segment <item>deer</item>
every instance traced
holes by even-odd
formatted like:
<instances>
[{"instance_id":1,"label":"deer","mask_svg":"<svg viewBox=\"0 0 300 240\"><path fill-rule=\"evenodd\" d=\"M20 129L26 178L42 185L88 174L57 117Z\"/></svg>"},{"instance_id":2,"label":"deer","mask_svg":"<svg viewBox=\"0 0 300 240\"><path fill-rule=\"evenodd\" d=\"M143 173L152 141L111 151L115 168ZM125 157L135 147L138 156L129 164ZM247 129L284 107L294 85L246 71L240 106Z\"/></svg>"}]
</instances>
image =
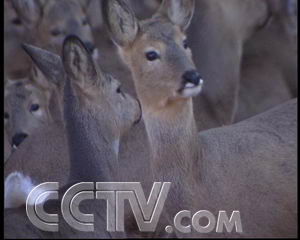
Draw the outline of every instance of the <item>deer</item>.
<instances>
[{"instance_id":1,"label":"deer","mask_svg":"<svg viewBox=\"0 0 300 240\"><path fill-rule=\"evenodd\" d=\"M188 31L187 43L193 51L193 58L196 66L201 72L203 78L207 79L202 93L194 99L194 108L197 125L199 130L203 130L228 125L256 114L296 96L290 93L287 82L291 81L296 82L294 75L286 73L297 71L293 47L297 44L286 44L290 34L285 31L283 26L279 27L282 31L278 30L282 36L278 36L277 31L273 26L283 25L287 23L285 10L290 1L255 1L247 1L230 0L224 1L212 0L200 0L196 2L194 18ZM261 95L257 96L256 92L264 92L263 100ZM273 47L268 43L273 41L278 43ZM268 55L258 54L266 50ZM280 62L274 61L280 56ZM279 20L277 15L284 15ZM273 58L273 63L267 63ZM279 8L274 5L283 5ZM253 66L256 62L258 67ZM274 8L278 8L275 12Z\"/></svg>"},{"instance_id":2,"label":"deer","mask_svg":"<svg viewBox=\"0 0 300 240\"><path fill-rule=\"evenodd\" d=\"M85 8L84 4L76 1L57 1L49 2L34 0L14 0L12 1L5 1L5 5L7 10L5 34L8 40L5 43L8 54L4 63L17 69L12 71L8 70L6 71L12 75L11 81L18 79L24 80L33 78L38 81L39 87L46 90L45 94L39 90L32 92L38 92L38 97L45 105L47 104L49 83L46 79L39 81L38 78L44 78L32 65L27 55L17 46L22 41L34 43L37 42L41 45L59 52L64 37L69 34L75 34L82 37L86 44L96 57L97 51L93 43L93 39L91 29L85 14ZM28 121L22 122L24 128L29 128L29 129L18 138L20 142L27 136L33 126L40 126L34 119L30 117L29 111L23 112L17 114L22 116L19 121L27 118ZM37 115L44 115L41 108L36 110ZM16 129L13 128L8 131L13 133ZM39 108L39 104L33 106ZM9 118L15 118L12 114ZM11 100L17 102L19 99ZM13 65L9 62L13 60ZM8 120L12 125L16 125ZM24 63L27 67L22 66Z\"/></svg>"},{"instance_id":3,"label":"deer","mask_svg":"<svg viewBox=\"0 0 300 240\"><path fill-rule=\"evenodd\" d=\"M14 110L10 113L5 114L8 131L7 135L11 143L16 147L26 138L34 133L38 128L46 126L40 122L48 123L49 115L47 109L49 103L49 90L57 87L55 85L51 86L52 83L44 79L42 74L31 64L30 59L18 46L22 41L34 43L44 46L59 52L64 37L69 34L74 34L82 37L86 45L97 59L97 50L93 42L93 38L90 26L85 12L88 5L83 2L73 1L54 1L50 2L35 0L14 0L12 1L4 1L7 12L5 19L5 35L8 39L5 43L8 54L5 59L8 66L13 66L14 70L7 70L8 75L12 75L10 83L18 80L14 86L22 85L21 81L23 81L25 86L31 89L22 89L29 94L28 101L37 101L30 106L26 106L24 102L14 94L10 94L6 100L10 102L8 105L10 109L14 105ZM11 59L15 62L10 63ZM27 67L22 66L24 63ZM11 119L19 119L14 121ZM15 141L11 140L14 137Z\"/></svg>"},{"instance_id":4,"label":"deer","mask_svg":"<svg viewBox=\"0 0 300 240\"><path fill-rule=\"evenodd\" d=\"M296 15L293 11L297 10L297 1L269 1L270 15L269 19L263 28L256 32L245 42L241 67L241 74L238 106L234 121L237 122L267 110L270 108L297 96L297 49L294 19Z\"/></svg>"},{"instance_id":5,"label":"deer","mask_svg":"<svg viewBox=\"0 0 300 240\"><path fill-rule=\"evenodd\" d=\"M15 172L19 172L32 178L35 183L39 183L47 181L56 181L63 185L67 182L70 165L67 138L65 132L65 127L62 104L63 99L62 95L64 79L58 74L61 67L61 60L54 55L44 51L33 50L26 45L22 46L33 60L35 71L32 71L31 79L24 80L12 81L12 85L7 87L5 102L8 106L5 110L5 115L11 123L7 123L6 131L8 134L13 150L5 164L4 169L4 178ZM18 207L22 203L16 202L16 205L11 205L11 207ZM39 69L45 69L43 64L47 66L47 72ZM46 58L42 61L37 60L42 57ZM46 78L46 76L51 73L51 77Z\"/></svg>"},{"instance_id":6,"label":"deer","mask_svg":"<svg viewBox=\"0 0 300 240\"><path fill-rule=\"evenodd\" d=\"M63 81L59 75L54 79L55 69L59 69L59 59L47 54L43 51L41 52L36 49L29 48L24 45L23 47L27 53L33 60L33 68L29 79L25 79L10 81L6 89L5 108L5 121L7 121L5 129L8 133L10 143L4 145L7 147L13 147L13 154L9 156L9 161L5 162L4 176L7 177L14 172L21 172L25 175L31 176L35 183L39 183L47 181L57 181L61 184L66 183L70 167L69 153L67 149L67 145L66 132L64 124L62 104L63 102ZM121 181L140 181L147 186L151 187L148 179L144 177L143 181L137 176L136 172L142 173L140 174L146 177L148 169L147 164L142 161L136 162L131 154L136 152L137 158L144 160L148 156L144 146L144 151L141 151L141 146L143 142L134 140L137 144L123 144L124 138L126 141L127 135L120 140L115 142L115 148L120 144L120 157L125 160L119 163L120 167L128 170L119 174ZM134 139L135 135L141 128L141 123L138 123L130 137ZM50 74L45 70L53 68L51 77L46 78L45 74ZM42 56L48 60L41 61ZM48 170L57 168L54 172ZM46 67L42 65L47 63Z\"/></svg>"},{"instance_id":7,"label":"deer","mask_svg":"<svg viewBox=\"0 0 300 240\"><path fill-rule=\"evenodd\" d=\"M295 92L297 88L295 75L297 71L294 50L296 43L290 44L290 29L294 31L294 14L289 11L296 11L295 1L276 1L253 0L247 1L229 0L225 1L209 0L197 0L195 5L196 10L189 29L187 43L193 51L193 58L196 65L201 71L203 78L207 79L206 86L201 94L194 99L194 108L197 125L199 130L203 130L230 124L254 115L296 96ZM115 57L111 52L115 50L112 46L107 44L106 35L101 31L94 31L98 35L99 47L103 46L102 53L114 59L110 61L102 61L102 63L122 77L123 86L131 92L133 88L130 74ZM159 1L149 1L152 7L145 7L148 1L128 1L138 17L145 18L151 14ZM263 57L260 53L254 58L257 52L267 51L268 55ZM277 42L276 46L265 44L271 41ZM272 65L269 60L277 58L281 56L280 62L272 60ZM277 31L281 32L281 36L278 36ZM253 63L260 62L255 67ZM123 77L129 75L128 79ZM261 88L258 88L258 81ZM265 96L262 100L262 93ZM274 90L269 91L270 87ZM257 92L261 94L257 96Z\"/></svg>"},{"instance_id":8,"label":"deer","mask_svg":"<svg viewBox=\"0 0 300 240\"><path fill-rule=\"evenodd\" d=\"M187 43L193 51L193 58L197 67L201 70L202 76L208 80L202 94L194 98L194 108L197 125L199 130L203 130L211 128L230 124L254 115L296 96L295 75L297 71L295 57L294 44L285 44L290 37L289 28L294 25L289 23L290 14L286 10L293 1L239 1L235 0L219 1L198 0L195 5L196 11L188 32L189 37ZM270 41L279 43L273 49L267 50L269 58L276 59L284 53L284 57L281 61L270 64L266 56L258 56L252 60L256 52L266 51L270 46L265 43ZM140 14L139 8L143 1L139 5L134 1L128 1L136 12L143 17L150 15L154 7L144 10L145 14ZM118 72L121 64L117 59L110 61L104 61L108 68ZM130 77L126 80L123 76L124 81L123 85L129 89L133 89ZM130 75L125 69L121 69L120 76ZM252 62L259 62L260 68L253 66ZM262 99L261 95L257 96L257 92L269 96ZM277 4L281 6L277 11L273 10ZM103 47L103 53L112 46ZM277 31L280 31L282 36L278 37ZM105 44L107 40L103 40L100 45ZM152 1L154 6L159 1ZM107 54L111 57L111 49ZM250 66L246 63L251 59ZM247 103L253 99L252 104ZM260 89L257 88L259 81ZM280 29L276 30L278 24ZM253 46L249 49L249 44ZM215 69L220 69L216 73ZM268 91L272 87L273 91ZM101 31L100 36L104 35ZM243 118L238 117L242 114ZM263 65L264 69L260 70Z\"/></svg>"},{"instance_id":9,"label":"deer","mask_svg":"<svg viewBox=\"0 0 300 240\"><path fill-rule=\"evenodd\" d=\"M53 99L50 98L54 96L54 91L56 91L58 86L47 80L39 70L34 65L31 72L27 78L14 80L9 80L5 86L5 103L4 112L5 130L13 148L15 149L29 136L34 134L37 129L42 128L46 128L54 122L60 120L58 116L62 115L55 116L56 112L51 112Z\"/></svg>"},{"instance_id":10,"label":"deer","mask_svg":"<svg viewBox=\"0 0 300 240\"><path fill-rule=\"evenodd\" d=\"M53 1L31 0L14 0L10 1L5 1L6 16L5 27L5 67L11 79L15 79L27 77L31 67L31 63L29 58L22 50L20 46L23 42L40 46L46 48L60 54L63 40L68 35L73 34L82 38L86 45L93 53L94 58L97 59L98 55L97 50L95 46L91 28L86 12L89 5L89 1L77 1L71 0Z\"/></svg>"},{"instance_id":11,"label":"deer","mask_svg":"<svg viewBox=\"0 0 300 240\"><path fill-rule=\"evenodd\" d=\"M189 236L198 237L202 236L285 237L297 236L297 199L296 195L297 177L296 169L297 161L296 112L297 100L293 99L282 105L249 119L233 125L199 132L194 118L192 98L201 92L203 85L203 79L196 69L191 56L191 51L186 44L185 33L193 16L195 1L183 1L177 0L163 1L157 12L149 19L142 21L137 20L126 0L111 0L103 2L103 14L110 36L118 48L120 56L132 72L135 88L142 107L143 118L150 144L151 158L151 170L156 181L168 181L172 183L168 197L169 201L164 208L169 224L178 211L189 209L192 213L202 208L216 214L219 210L231 211L238 209L242 215L243 233L221 233L200 233L193 231L188 235L179 232L175 234L180 237Z\"/></svg>"},{"instance_id":12,"label":"deer","mask_svg":"<svg viewBox=\"0 0 300 240\"><path fill-rule=\"evenodd\" d=\"M6 108L7 125L6 127L11 145L14 152L9 161L5 164L5 178L11 173L17 171L22 172L33 177L36 183L53 180L60 182L61 184L66 183L70 165L67 147L67 142L65 134L64 121L62 114L62 83L53 78L46 79L41 71L38 67L40 63L34 55L38 51L30 51L25 46L25 50L32 59L34 63L28 78L17 81L11 81L14 87L22 90L22 95L27 95L26 102L22 97L20 100L13 90L7 89L6 105L14 107L12 112L10 107ZM147 165L141 161L138 163L133 159L131 153L137 153L139 159L144 159L148 156L146 148L143 146L143 142L134 140L133 144L121 144L121 156L124 161L120 163L123 168L127 168L130 173L120 174L123 181L138 181L135 171L147 173ZM135 134L141 127L136 127L131 134L131 139L135 139ZM52 62L48 63L58 69L58 60ZM50 173L47 169L52 169L60 165L58 170ZM145 151L140 151L141 145ZM51 55L46 58L51 60ZM38 52L38 56L43 55ZM114 143L117 146L119 142Z\"/></svg>"},{"instance_id":13,"label":"deer","mask_svg":"<svg viewBox=\"0 0 300 240\"><path fill-rule=\"evenodd\" d=\"M114 143L133 126L136 122L140 120L141 112L140 106L137 100L119 89L120 83L109 74L102 71L100 67L94 62L88 50L80 39L74 36L68 36L64 42L62 56L60 63L63 67L56 71L65 78L64 93L64 116L68 138L68 143L71 159L71 169L67 184L60 187L60 193L64 193L66 189L76 182L97 181L111 181L115 180L118 172L122 170L118 168L118 149ZM66 222L60 220L59 226L61 231L54 233L49 233L39 230L34 226L30 224L24 208L5 209L5 233L6 237L49 237L53 238L64 237L110 237L115 234L110 233L105 230L106 224L106 211L103 205L99 205L96 201L91 202L81 203L82 211L95 213L95 231L91 233L82 232L73 230ZM45 54L49 55L50 53L32 46L27 46L28 51L37 52L43 55L35 54L40 62L45 61ZM48 200L45 204L45 209L50 212L58 211L59 207L58 201L54 201ZM10 182L22 181L25 176L19 174L15 174L10 178ZM48 72L48 76L54 73L53 69L46 69L50 65L46 62L41 64L43 71ZM54 55L56 59L61 57Z\"/></svg>"}]
</instances>

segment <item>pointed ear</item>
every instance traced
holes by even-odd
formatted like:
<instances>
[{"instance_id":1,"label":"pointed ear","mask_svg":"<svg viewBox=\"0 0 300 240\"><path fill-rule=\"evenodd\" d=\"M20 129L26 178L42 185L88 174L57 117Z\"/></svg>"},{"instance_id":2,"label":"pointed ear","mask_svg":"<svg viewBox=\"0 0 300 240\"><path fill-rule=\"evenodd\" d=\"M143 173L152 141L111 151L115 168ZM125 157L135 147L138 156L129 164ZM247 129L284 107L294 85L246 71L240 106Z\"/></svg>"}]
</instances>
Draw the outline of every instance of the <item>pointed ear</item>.
<instances>
[{"instance_id":1,"label":"pointed ear","mask_svg":"<svg viewBox=\"0 0 300 240\"><path fill-rule=\"evenodd\" d=\"M47 79L56 85L59 86L64 83L64 72L62 63L61 58L57 55L50 52L28 44L22 44L22 47L25 51L31 58L33 61L35 65L44 75Z\"/></svg>"},{"instance_id":2,"label":"pointed ear","mask_svg":"<svg viewBox=\"0 0 300 240\"><path fill-rule=\"evenodd\" d=\"M69 36L64 40L63 47L63 62L64 68L66 73L70 78L75 80L82 84L95 85L99 82L98 73L92 57L90 53L83 43L78 37L74 36Z\"/></svg>"},{"instance_id":3,"label":"pointed ear","mask_svg":"<svg viewBox=\"0 0 300 240\"><path fill-rule=\"evenodd\" d=\"M183 31L186 31L189 26L194 13L195 5L195 0L163 0L163 1L158 11L155 15L157 16L161 16L168 17L170 21L174 24L179 26Z\"/></svg>"},{"instance_id":4,"label":"pointed ear","mask_svg":"<svg viewBox=\"0 0 300 240\"><path fill-rule=\"evenodd\" d=\"M37 0L12 0L12 5L16 12L18 16L21 20L22 21L29 25L35 25L41 17L42 15L42 7L39 1Z\"/></svg>"},{"instance_id":5,"label":"pointed ear","mask_svg":"<svg viewBox=\"0 0 300 240\"><path fill-rule=\"evenodd\" d=\"M127 1L123 0L103 0L102 5L103 17L111 37L116 44L122 47L127 46L134 41L138 32L138 21L136 18Z\"/></svg>"}]
</instances>

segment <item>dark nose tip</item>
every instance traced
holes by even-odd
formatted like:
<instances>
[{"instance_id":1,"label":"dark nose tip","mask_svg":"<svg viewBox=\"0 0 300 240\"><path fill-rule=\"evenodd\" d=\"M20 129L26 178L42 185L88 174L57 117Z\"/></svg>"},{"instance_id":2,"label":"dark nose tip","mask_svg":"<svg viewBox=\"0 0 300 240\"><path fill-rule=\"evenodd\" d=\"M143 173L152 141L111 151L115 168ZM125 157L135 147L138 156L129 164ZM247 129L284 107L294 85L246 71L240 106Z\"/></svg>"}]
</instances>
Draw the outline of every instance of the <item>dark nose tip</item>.
<instances>
[{"instance_id":1,"label":"dark nose tip","mask_svg":"<svg viewBox=\"0 0 300 240\"><path fill-rule=\"evenodd\" d=\"M16 146L19 146L28 135L24 133L17 133L19 134L15 134L12 139L12 144Z\"/></svg>"},{"instance_id":2,"label":"dark nose tip","mask_svg":"<svg viewBox=\"0 0 300 240\"><path fill-rule=\"evenodd\" d=\"M192 84L198 85L200 81L201 77L199 73L195 70L189 70L184 73L182 77L185 82L194 83Z\"/></svg>"},{"instance_id":3,"label":"dark nose tip","mask_svg":"<svg viewBox=\"0 0 300 240\"><path fill-rule=\"evenodd\" d=\"M95 50L95 45L91 42L87 41L89 42L85 42L85 43L86 48L91 52L89 53L93 53L94 48Z\"/></svg>"}]
</instances>

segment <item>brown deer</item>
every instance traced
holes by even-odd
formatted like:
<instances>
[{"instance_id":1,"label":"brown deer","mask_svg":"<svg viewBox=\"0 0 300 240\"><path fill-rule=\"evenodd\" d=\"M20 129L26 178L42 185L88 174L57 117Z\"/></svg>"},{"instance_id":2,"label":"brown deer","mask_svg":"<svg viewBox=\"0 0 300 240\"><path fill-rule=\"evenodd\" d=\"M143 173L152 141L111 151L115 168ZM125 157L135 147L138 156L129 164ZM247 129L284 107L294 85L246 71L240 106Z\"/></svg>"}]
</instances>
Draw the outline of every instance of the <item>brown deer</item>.
<instances>
[{"instance_id":1,"label":"brown deer","mask_svg":"<svg viewBox=\"0 0 300 240\"><path fill-rule=\"evenodd\" d=\"M91 29L85 13L87 6L81 2L73 1L55 1L25 0L15 0L11 1L4 1L7 12L5 19L5 44L7 52L5 64L8 68L13 67L13 70L8 69L7 72L13 76L11 79L19 79L19 84L15 84L13 87L22 85L21 81L25 80L23 87L18 87L18 91L23 91L22 95L28 96L27 100L22 102L20 98L16 97L16 94L11 94L4 100L10 102L9 107L15 106L10 115L6 114L10 119L7 119L8 137L11 138L15 137L18 146L26 136L33 134L33 130L42 127L41 122L47 124L49 116L47 109L49 102L49 89L53 88L48 80L43 80L43 76L37 69L31 69L31 63L26 55L19 46L22 42L38 43L38 45L46 47L59 52L65 35L72 34L80 36L84 41L87 47L93 52L95 56L97 51L93 43L93 39ZM30 101L36 101L33 104L26 106ZM11 119L19 119L16 122ZM31 112L31 106L34 108ZM23 64L27 65L24 68Z\"/></svg>"},{"instance_id":2,"label":"brown deer","mask_svg":"<svg viewBox=\"0 0 300 240\"><path fill-rule=\"evenodd\" d=\"M293 92L297 90L295 86L297 69L296 64L296 42L291 43L290 25L289 15L286 10L291 1L279 0L270 1L266 0L247 0L243 1L235 0L220 1L216 0L196 0L195 5L195 15L188 32L188 43L192 49L194 62L206 82L202 93L194 99L194 108L197 125L200 131L233 123L254 115L296 96ZM293 90L290 92L291 86Z\"/></svg>"},{"instance_id":3,"label":"brown deer","mask_svg":"<svg viewBox=\"0 0 300 240\"><path fill-rule=\"evenodd\" d=\"M43 131L39 128L47 127L47 124L52 124L52 120L48 108L51 104L50 99L52 89L56 87L44 79L43 75L33 66L24 52L19 45L24 41L38 44L56 51L60 51L60 47L65 36L69 34L74 34L82 37L87 47L94 53L96 53L90 26L85 13L87 6L82 2L72 1L57 1L27 0L13 0L4 2L6 11L5 20L5 49L7 50L5 65L14 68L13 70L7 69L8 73L13 76L9 82L13 82L17 79L17 83L13 84L9 84L6 95L5 102L8 102L5 117L7 133L9 140L11 144L17 146L28 136L33 134L35 130ZM60 102L55 104L61 105Z\"/></svg>"},{"instance_id":4,"label":"brown deer","mask_svg":"<svg viewBox=\"0 0 300 240\"><path fill-rule=\"evenodd\" d=\"M119 140L122 135L126 133L133 124L140 119L141 110L137 101L130 96L119 89L119 82L110 75L104 72L94 64L94 62L89 52L81 41L76 37L71 36L66 39L63 46L63 52L62 59L64 72L58 71L61 75L65 75L66 83L64 89L64 116L66 124L71 161L71 173L69 177L69 182L66 186L61 188L61 194L74 182L86 181L110 181L115 180L120 169L118 169L118 150L115 146L115 142ZM105 205L100 204L96 201L81 203L81 210L84 212L92 212L95 216L95 231L91 233L87 233L74 230L67 223L62 220L62 215L59 225L60 231L56 233L49 233L39 230L34 226L30 224L24 208L10 209L5 209L5 237L47 237L55 238L66 237L89 237L106 238L115 235L106 231L106 212ZM59 211L59 203L55 201L49 201L45 207L46 211L54 213ZM43 51L27 45L28 51ZM39 62L45 60L44 56L40 56ZM15 179L11 178L11 181L18 181L19 179ZM49 73L53 74L52 68Z\"/></svg>"},{"instance_id":5,"label":"brown deer","mask_svg":"<svg viewBox=\"0 0 300 240\"><path fill-rule=\"evenodd\" d=\"M295 56L296 40L292 44L290 37L295 38L295 8L296 0L276 0L272 1L264 0L247 0L243 1L235 0L220 1L216 0L196 0L195 13L188 31L187 43L193 51L193 57L196 67L201 71L201 75L207 80L202 94L194 98L194 111L198 129L203 130L229 124L259 113L296 96L295 92L297 88L295 75L297 71ZM106 36L102 31L97 30L95 33L97 37L97 42L102 54L107 55L109 59L102 60L101 64L121 78L122 85L131 92L133 88L130 75L116 57L114 53L114 47L107 43ZM152 14L153 10L159 1L130 0L129 2L138 17L146 18ZM147 8L148 2L153 6ZM276 61L280 55L280 61ZM271 42L276 44L267 44Z\"/></svg>"},{"instance_id":6,"label":"brown deer","mask_svg":"<svg viewBox=\"0 0 300 240\"><path fill-rule=\"evenodd\" d=\"M187 209L193 212L202 208L216 214L220 210L232 211L238 209L242 215L243 233L219 233L201 234L194 231L192 236L225 236L272 237L297 236L297 201L296 192L297 181L296 167L297 163L296 112L297 100L292 100L276 108L243 122L227 127L214 129L198 133L194 116L192 98L200 92L202 87L202 80L193 63L190 50L186 44L185 32L189 25L194 11L194 1L165 0L157 12L153 17L144 21L138 21L132 12L126 1L122 0L104 1L103 14L113 41L118 46L121 57L131 70L137 94L142 106L144 120L150 144L152 171L157 181L171 181L172 185L165 213L171 221L177 212ZM178 232L178 236L187 236Z\"/></svg>"},{"instance_id":7,"label":"brown deer","mask_svg":"<svg viewBox=\"0 0 300 240\"><path fill-rule=\"evenodd\" d=\"M24 45L24 48L34 61L35 67L31 80L24 81L13 81L12 86L6 92L6 105L11 106L5 109L11 123L8 123L7 132L14 132L9 134L14 151L6 162L4 169L4 176L5 178L14 172L19 172L32 178L35 184L47 181L56 181L61 184L65 184L68 178L70 165L69 160L69 154L65 132L65 127L63 118L62 95L64 80L59 71L62 67L60 58L53 54L37 48L29 48ZM49 171L49 169L57 169L54 171Z\"/></svg>"},{"instance_id":8,"label":"brown deer","mask_svg":"<svg viewBox=\"0 0 300 240\"><path fill-rule=\"evenodd\" d=\"M268 20L264 27L255 32L244 44L243 57L241 67L241 72L240 87L238 99L238 106L234 121L237 122L267 110L283 102L292 98L297 97L297 47L295 31L295 21L296 15L293 11L297 10L297 1L290 0L284 1L268 1L270 15Z\"/></svg>"}]
</instances>

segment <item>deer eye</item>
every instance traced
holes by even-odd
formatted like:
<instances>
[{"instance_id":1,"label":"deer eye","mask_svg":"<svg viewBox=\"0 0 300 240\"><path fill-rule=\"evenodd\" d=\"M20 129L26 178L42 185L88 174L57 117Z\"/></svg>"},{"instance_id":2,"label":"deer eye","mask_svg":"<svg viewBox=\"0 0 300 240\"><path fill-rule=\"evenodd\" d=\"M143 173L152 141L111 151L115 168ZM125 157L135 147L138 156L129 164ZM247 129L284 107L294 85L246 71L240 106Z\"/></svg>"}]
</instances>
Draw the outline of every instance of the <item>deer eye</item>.
<instances>
[{"instance_id":1,"label":"deer eye","mask_svg":"<svg viewBox=\"0 0 300 240\"><path fill-rule=\"evenodd\" d=\"M189 46L187 42L187 40L184 40L183 42L183 46L186 50Z\"/></svg>"},{"instance_id":2,"label":"deer eye","mask_svg":"<svg viewBox=\"0 0 300 240\"><path fill-rule=\"evenodd\" d=\"M4 119L9 119L9 115L6 111L4 114Z\"/></svg>"},{"instance_id":3,"label":"deer eye","mask_svg":"<svg viewBox=\"0 0 300 240\"><path fill-rule=\"evenodd\" d=\"M125 95L121 89L121 86L119 86L116 90L117 93L122 95L123 98L125 98Z\"/></svg>"},{"instance_id":4,"label":"deer eye","mask_svg":"<svg viewBox=\"0 0 300 240\"><path fill-rule=\"evenodd\" d=\"M121 96L125 98L125 95L121 89L121 86L119 86L116 91L117 93L123 95Z\"/></svg>"},{"instance_id":5,"label":"deer eye","mask_svg":"<svg viewBox=\"0 0 300 240\"><path fill-rule=\"evenodd\" d=\"M118 87L116 90L117 93L121 93L122 91L121 92L121 87Z\"/></svg>"},{"instance_id":6,"label":"deer eye","mask_svg":"<svg viewBox=\"0 0 300 240\"><path fill-rule=\"evenodd\" d=\"M146 53L146 56L147 60L152 61L153 61L159 58L160 57L158 53L154 51L150 51Z\"/></svg>"},{"instance_id":7,"label":"deer eye","mask_svg":"<svg viewBox=\"0 0 300 240\"><path fill-rule=\"evenodd\" d=\"M39 104L32 104L30 108L30 111L33 112L38 111L40 107Z\"/></svg>"}]
</instances>

